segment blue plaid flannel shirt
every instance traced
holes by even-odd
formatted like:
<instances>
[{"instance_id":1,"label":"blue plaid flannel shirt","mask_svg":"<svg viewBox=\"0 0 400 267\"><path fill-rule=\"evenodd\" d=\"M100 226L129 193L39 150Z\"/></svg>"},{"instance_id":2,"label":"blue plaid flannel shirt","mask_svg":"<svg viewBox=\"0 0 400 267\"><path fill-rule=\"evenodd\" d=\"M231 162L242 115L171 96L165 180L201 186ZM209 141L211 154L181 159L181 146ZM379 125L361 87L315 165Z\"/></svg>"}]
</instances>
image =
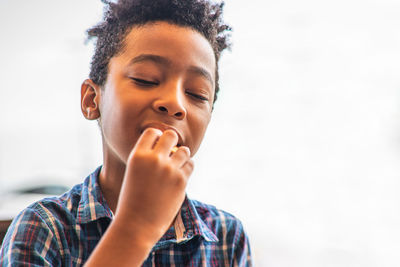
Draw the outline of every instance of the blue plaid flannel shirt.
<instances>
[{"instance_id":1,"label":"blue plaid flannel shirt","mask_svg":"<svg viewBox=\"0 0 400 267\"><path fill-rule=\"evenodd\" d=\"M98 177L101 167L99 167L80 184L76 185L69 191L59 197L46 198L31 205L24 210L13 220L4 239L0 252L0 266L82 266L86 261L112 220L113 216L103 196L98 183ZM233 216L212 206L186 198L181 209L182 237L177 239L176 224L169 229L153 248L143 266L245 266L252 266L249 241L240 221Z\"/></svg>"}]
</instances>

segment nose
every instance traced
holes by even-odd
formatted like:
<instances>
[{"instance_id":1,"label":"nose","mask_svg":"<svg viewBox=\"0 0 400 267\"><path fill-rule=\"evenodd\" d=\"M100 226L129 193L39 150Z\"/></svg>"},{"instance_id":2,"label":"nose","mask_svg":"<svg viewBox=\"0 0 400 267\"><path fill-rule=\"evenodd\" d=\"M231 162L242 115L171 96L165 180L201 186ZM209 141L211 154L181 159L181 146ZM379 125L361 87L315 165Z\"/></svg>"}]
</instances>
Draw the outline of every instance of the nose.
<instances>
[{"instance_id":1,"label":"nose","mask_svg":"<svg viewBox=\"0 0 400 267\"><path fill-rule=\"evenodd\" d=\"M153 103L153 108L156 112L171 116L177 119L182 119L186 117L186 110L184 104L182 89L178 86L172 86L174 87L169 87L159 91L159 96Z\"/></svg>"}]
</instances>

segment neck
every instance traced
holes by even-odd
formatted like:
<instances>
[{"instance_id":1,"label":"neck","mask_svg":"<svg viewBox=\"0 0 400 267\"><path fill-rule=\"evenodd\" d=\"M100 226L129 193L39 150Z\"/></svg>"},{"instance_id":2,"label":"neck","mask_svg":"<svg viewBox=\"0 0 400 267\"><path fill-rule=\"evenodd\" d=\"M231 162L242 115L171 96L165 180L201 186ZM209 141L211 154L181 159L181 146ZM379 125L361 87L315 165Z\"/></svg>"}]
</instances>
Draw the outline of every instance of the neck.
<instances>
[{"instance_id":1,"label":"neck","mask_svg":"<svg viewBox=\"0 0 400 267\"><path fill-rule=\"evenodd\" d=\"M124 176L125 170L126 165L118 159L111 157L113 156L108 156L104 155L103 166L100 173L99 178L99 182L101 190L106 201L111 210L115 214L121 188Z\"/></svg>"}]
</instances>

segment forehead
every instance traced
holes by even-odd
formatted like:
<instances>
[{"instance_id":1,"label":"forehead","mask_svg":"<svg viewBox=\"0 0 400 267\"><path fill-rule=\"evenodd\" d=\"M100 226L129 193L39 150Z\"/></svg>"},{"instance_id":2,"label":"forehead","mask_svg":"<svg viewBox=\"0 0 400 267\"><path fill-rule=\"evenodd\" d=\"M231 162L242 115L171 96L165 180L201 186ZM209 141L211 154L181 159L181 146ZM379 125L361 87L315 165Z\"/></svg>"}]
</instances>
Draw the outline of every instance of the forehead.
<instances>
[{"instance_id":1,"label":"forehead","mask_svg":"<svg viewBox=\"0 0 400 267\"><path fill-rule=\"evenodd\" d=\"M166 22L153 22L138 26L134 26L126 35L121 52L116 56L118 62L124 65L128 64L131 59L144 54L151 54L166 58L177 68L186 68L192 66L203 68L209 71L215 82L215 71L216 65L214 52L211 45L205 37L198 32L188 27L180 26Z\"/></svg>"}]
</instances>

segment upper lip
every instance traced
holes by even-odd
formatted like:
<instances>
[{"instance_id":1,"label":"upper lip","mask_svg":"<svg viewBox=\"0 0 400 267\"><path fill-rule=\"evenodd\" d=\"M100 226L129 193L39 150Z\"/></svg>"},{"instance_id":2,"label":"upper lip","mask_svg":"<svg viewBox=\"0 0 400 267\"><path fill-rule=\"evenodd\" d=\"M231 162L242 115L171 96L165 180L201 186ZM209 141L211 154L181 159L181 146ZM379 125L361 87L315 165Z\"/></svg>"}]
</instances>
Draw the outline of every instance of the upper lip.
<instances>
[{"instance_id":1,"label":"upper lip","mask_svg":"<svg viewBox=\"0 0 400 267\"><path fill-rule=\"evenodd\" d=\"M149 123L145 123L141 129L141 132L148 128L155 128L160 130L163 132L167 130L172 130L177 133L178 137L178 146L183 145L184 142L181 134L178 130L178 129L168 124L167 124L160 122L147 122Z\"/></svg>"}]
</instances>

